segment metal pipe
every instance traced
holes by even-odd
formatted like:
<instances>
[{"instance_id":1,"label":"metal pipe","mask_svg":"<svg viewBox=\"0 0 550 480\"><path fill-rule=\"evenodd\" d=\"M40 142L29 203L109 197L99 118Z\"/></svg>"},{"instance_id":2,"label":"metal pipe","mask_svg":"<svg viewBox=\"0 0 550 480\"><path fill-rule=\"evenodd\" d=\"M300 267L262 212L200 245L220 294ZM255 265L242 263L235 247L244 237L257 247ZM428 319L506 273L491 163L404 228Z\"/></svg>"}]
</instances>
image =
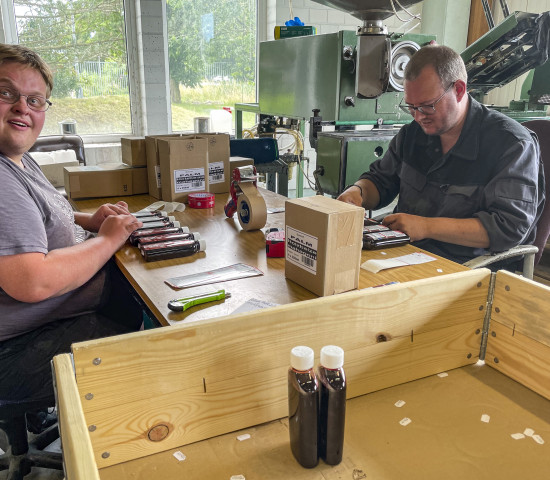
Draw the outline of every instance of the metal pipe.
<instances>
[{"instance_id":1,"label":"metal pipe","mask_svg":"<svg viewBox=\"0 0 550 480\"><path fill-rule=\"evenodd\" d=\"M488 5L488 0L481 0L483 8L485 14L489 29L491 29L495 27L494 21L489 4Z\"/></svg>"}]
</instances>

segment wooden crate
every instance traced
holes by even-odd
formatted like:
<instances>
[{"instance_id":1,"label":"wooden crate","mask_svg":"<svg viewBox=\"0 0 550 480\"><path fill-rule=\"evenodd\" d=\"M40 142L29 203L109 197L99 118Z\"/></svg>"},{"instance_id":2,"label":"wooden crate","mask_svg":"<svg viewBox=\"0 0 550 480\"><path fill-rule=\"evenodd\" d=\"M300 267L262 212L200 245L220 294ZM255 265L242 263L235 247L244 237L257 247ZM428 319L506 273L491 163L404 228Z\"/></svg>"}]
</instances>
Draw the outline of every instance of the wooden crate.
<instances>
[{"instance_id":1,"label":"wooden crate","mask_svg":"<svg viewBox=\"0 0 550 480\"><path fill-rule=\"evenodd\" d=\"M481 269L379 288L367 289L236 315L81 343L73 345L74 366L70 355L59 355L53 361L57 387L59 417L68 479L181 478L229 478L246 470L245 478L350 478L360 470L370 478L512 478L505 461L512 457L537 478L537 472L547 472L550 466L547 446L529 440L530 454L511 455L519 443L506 434L502 422L482 423L473 406L520 417L528 423L534 411L540 422L535 428L550 440L550 349L550 331L544 310L550 310L550 289L507 272L492 273ZM303 469L293 460L288 443L286 378L291 347L302 344L312 347L317 355L324 344L337 344L345 350L345 368L348 380L348 408L344 461L337 467L321 464L312 470ZM494 456L464 447L479 443L479 423L493 430L486 442ZM387 399L410 395L409 410L399 410ZM254 434L248 443L234 440L241 429ZM535 407L525 409L521 399L527 395L539 400ZM453 432L457 442L445 445L443 432ZM417 417L405 428L397 421L412 414ZM492 459L488 476L481 475L485 458ZM449 371L449 382L445 385L436 374ZM172 454L182 450L188 458L179 462ZM486 349L486 365L477 364ZM499 464L505 476L494 473ZM503 385L498 396L493 385Z\"/></svg>"}]
</instances>

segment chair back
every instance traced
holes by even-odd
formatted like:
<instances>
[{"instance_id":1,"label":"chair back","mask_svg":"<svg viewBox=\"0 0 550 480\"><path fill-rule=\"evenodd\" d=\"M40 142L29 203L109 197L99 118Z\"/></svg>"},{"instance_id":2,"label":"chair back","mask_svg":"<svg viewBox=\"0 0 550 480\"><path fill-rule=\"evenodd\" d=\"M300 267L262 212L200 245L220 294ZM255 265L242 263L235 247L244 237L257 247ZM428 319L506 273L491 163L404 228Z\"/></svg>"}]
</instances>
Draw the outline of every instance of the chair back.
<instances>
[{"instance_id":1,"label":"chair back","mask_svg":"<svg viewBox=\"0 0 550 480\"><path fill-rule=\"evenodd\" d=\"M29 152L50 152L58 150L71 150L75 151L77 159L82 166L86 164L83 140L79 135L73 134L75 135L56 135L39 137L34 144L29 150Z\"/></svg>"},{"instance_id":2,"label":"chair back","mask_svg":"<svg viewBox=\"0 0 550 480\"><path fill-rule=\"evenodd\" d=\"M543 253L546 244L550 235L550 120L539 119L523 122L522 125L536 133L539 141L541 153L541 159L543 164L545 179L545 186L546 202L542 213L537 224L537 230L534 245L538 247L539 251L535 256L535 266L538 264Z\"/></svg>"}]
</instances>

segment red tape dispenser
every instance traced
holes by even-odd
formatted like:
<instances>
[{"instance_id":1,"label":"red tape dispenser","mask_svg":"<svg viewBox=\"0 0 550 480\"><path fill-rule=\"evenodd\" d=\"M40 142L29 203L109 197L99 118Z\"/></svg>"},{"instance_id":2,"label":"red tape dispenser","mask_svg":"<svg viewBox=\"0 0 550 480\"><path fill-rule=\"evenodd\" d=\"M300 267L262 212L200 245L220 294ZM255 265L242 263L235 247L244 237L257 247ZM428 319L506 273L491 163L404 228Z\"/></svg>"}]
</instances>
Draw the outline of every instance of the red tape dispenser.
<instances>
[{"instance_id":1,"label":"red tape dispenser","mask_svg":"<svg viewBox=\"0 0 550 480\"><path fill-rule=\"evenodd\" d=\"M266 231L266 257L285 257L285 233L284 229L278 228L271 228Z\"/></svg>"}]
</instances>

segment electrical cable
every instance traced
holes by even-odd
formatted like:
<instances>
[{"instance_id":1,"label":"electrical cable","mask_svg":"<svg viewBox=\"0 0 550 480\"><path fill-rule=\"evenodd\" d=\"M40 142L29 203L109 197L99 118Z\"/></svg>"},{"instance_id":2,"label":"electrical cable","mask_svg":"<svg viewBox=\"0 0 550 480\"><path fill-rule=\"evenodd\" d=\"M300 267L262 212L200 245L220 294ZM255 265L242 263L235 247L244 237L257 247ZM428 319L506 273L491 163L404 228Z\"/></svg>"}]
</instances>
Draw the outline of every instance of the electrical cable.
<instances>
[{"instance_id":1,"label":"electrical cable","mask_svg":"<svg viewBox=\"0 0 550 480\"><path fill-rule=\"evenodd\" d=\"M400 17L396 10L394 2L395 1L400 8L411 17L414 18L421 19L421 16L418 14L414 14L409 11L399 3L399 0L390 0L390 3L395 16L403 23L408 22L411 20L409 19L404 19Z\"/></svg>"}]
</instances>

